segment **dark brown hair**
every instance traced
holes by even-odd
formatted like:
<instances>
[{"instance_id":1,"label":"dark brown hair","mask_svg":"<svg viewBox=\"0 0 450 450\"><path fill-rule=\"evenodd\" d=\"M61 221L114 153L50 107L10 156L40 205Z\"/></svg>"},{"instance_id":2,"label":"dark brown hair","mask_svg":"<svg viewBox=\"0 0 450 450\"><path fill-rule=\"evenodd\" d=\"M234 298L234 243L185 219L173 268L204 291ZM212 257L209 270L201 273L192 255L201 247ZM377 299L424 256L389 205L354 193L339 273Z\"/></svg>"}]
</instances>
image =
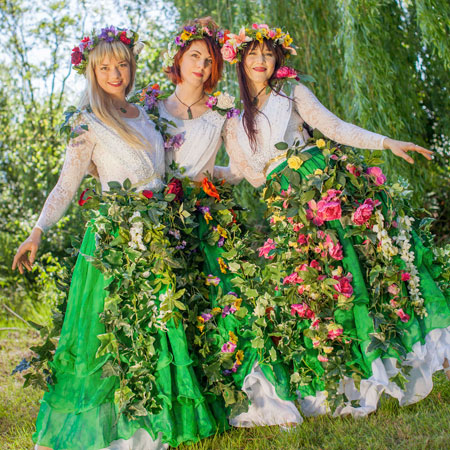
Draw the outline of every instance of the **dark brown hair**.
<instances>
[{"instance_id":1,"label":"dark brown hair","mask_svg":"<svg viewBox=\"0 0 450 450\"><path fill-rule=\"evenodd\" d=\"M204 41L212 58L211 74L207 81L204 84L204 88L205 92L209 92L213 91L222 76L223 66L223 59L219 45L213 37L205 35L201 40L199 39L191 41L184 47L180 48L174 57L174 63L171 67L165 68L165 72L170 80L176 85L182 82L180 67L181 60L185 52L189 49L193 42L200 41ZM211 30L214 36L219 27L210 16L202 18L195 19L184 24L182 28L186 26L206 26Z\"/></svg>"},{"instance_id":2,"label":"dark brown hair","mask_svg":"<svg viewBox=\"0 0 450 450\"><path fill-rule=\"evenodd\" d=\"M253 103L253 97L250 92L247 76L245 72L244 62L247 54L257 46L266 45L269 50L275 55L275 65L273 73L268 81L268 86L275 91L276 78L275 78L277 70L284 65L285 59L285 55L281 47L273 44L273 41L269 39L264 39L262 44L255 40L245 47L242 55L241 62L236 63L236 68L240 91L240 97L243 104L244 113L243 114L243 121L244 129L249 139L251 148L256 152L256 136L257 132L255 122L256 115L261 113Z\"/></svg>"}]
</instances>

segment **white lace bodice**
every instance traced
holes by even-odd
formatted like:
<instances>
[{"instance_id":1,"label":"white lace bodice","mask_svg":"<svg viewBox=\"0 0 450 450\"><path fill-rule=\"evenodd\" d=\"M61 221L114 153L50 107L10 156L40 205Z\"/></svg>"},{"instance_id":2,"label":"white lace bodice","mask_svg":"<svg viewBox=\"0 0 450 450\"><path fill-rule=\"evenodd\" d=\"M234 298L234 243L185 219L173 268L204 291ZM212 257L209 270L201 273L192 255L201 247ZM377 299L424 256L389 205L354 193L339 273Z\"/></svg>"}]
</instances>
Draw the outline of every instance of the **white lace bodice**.
<instances>
[{"instance_id":1,"label":"white lace bodice","mask_svg":"<svg viewBox=\"0 0 450 450\"><path fill-rule=\"evenodd\" d=\"M64 214L81 183L84 177L94 166L104 190L109 190L107 182L114 181L122 183L128 178L138 190L158 190L163 187L164 165L164 144L161 136L143 109L139 107L139 116L135 118L125 118L126 122L148 141L150 147L143 149L134 148L120 138L117 133L102 122L92 113L83 113L80 119L82 123L87 125L88 129L75 138L71 139L67 147L64 164L58 182L47 198L36 226L45 231L56 223Z\"/></svg>"},{"instance_id":2,"label":"white lace bodice","mask_svg":"<svg viewBox=\"0 0 450 450\"><path fill-rule=\"evenodd\" d=\"M304 131L302 126L303 122L308 123L312 128L316 128L327 137L341 144L366 149L383 149L383 143L385 136L368 131L340 119L323 106L315 96L306 86L300 84L295 87L292 101L287 98L272 92L261 112L256 118L257 138L257 150L253 152L243 126L242 120L233 124L234 130L229 132L230 138L227 148L230 159L227 178L235 181L239 179L239 173L255 186L263 184L268 173L281 163L282 159L273 162L266 167L270 161L283 153L274 146L282 141L291 145L297 140L301 146L305 141Z\"/></svg>"},{"instance_id":3,"label":"white lace bodice","mask_svg":"<svg viewBox=\"0 0 450 450\"><path fill-rule=\"evenodd\" d=\"M180 133L184 133L184 141L180 148L173 150L169 148L166 152L166 164L168 165L173 161L177 162L178 166L187 169L183 174L193 180L199 181L207 171L212 175L214 171L214 164L216 156L222 142L222 132L226 117L221 115L217 112L212 110L207 111L197 118L184 120L173 116L166 108L161 100L158 104L160 116L174 123L177 127L169 126L167 130L172 136Z\"/></svg>"}]
</instances>

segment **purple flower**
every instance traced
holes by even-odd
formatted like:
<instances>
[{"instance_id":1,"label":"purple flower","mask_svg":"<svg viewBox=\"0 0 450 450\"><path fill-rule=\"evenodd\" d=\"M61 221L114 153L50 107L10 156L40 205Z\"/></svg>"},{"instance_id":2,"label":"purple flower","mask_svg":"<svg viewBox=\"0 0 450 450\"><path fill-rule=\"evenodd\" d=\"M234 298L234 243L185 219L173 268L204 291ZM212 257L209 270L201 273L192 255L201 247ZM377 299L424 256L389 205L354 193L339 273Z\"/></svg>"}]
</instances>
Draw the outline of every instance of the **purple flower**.
<instances>
[{"instance_id":1,"label":"purple flower","mask_svg":"<svg viewBox=\"0 0 450 450\"><path fill-rule=\"evenodd\" d=\"M112 27L103 28L101 31L101 33L98 37L98 38L106 41L106 42L110 42L114 41L114 38L116 35L117 34L114 26L110 26Z\"/></svg>"},{"instance_id":2,"label":"purple flower","mask_svg":"<svg viewBox=\"0 0 450 450\"><path fill-rule=\"evenodd\" d=\"M176 45L181 46L183 46L184 45L182 41L180 36L176 36L174 41Z\"/></svg>"},{"instance_id":3,"label":"purple flower","mask_svg":"<svg viewBox=\"0 0 450 450\"><path fill-rule=\"evenodd\" d=\"M236 108L231 108L227 113L227 118L230 118L239 116L240 112L240 110Z\"/></svg>"},{"instance_id":4,"label":"purple flower","mask_svg":"<svg viewBox=\"0 0 450 450\"><path fill-rule=\"evenodd\" d=\"M237 310L235 306L231 305L227 305L223 308L222 315L223 318L230 314L234 314Z\"/></svg>"},{"instance_id":5,"label":"purple flower","mask_svg":"<svg viewBox=\"0 0 450 450\"><path fill-rule=\"evenodd\" d=\"M206 322L212 319L213 315L209 313L202 313L201 316L204 320Z\"/></svg>"},{"instance_id":6,"label":"purple flower","mask_svg":"<svg viewBox=\"0 0 450 450\"><path fill-rule=\"evenodd\" d=\"M229 341L222 345L221 352L224 353L233 353L235 350L237 345L233 342Z\"/></svg>"},{"instance_id":7,"label":"purple flower","mask_svg":"<svg viewBox=\"0 0 450 450\"><path fill-rule=\"evenodd\" d=\"M233 291L229 291L227 294L227 295L231 295L237 298L239 296Z\"/></svg>"},{"instance_id":8,"label":"purple flower","mask_svg":"<svg viewBox=\"0 0 450 450\"><path fill-rule=\"evenodd\" d=\"M186 26L185 25L184 30L190 33L195 34L196 32L196 27L194 26Z\"/></svg>"},{"instance_id":9,"label":"purple flower","mask_svg":"<svg viewBox=\"0 0 450 450\"><path fill-rule=\"evenodd\" d=\"M165 143L165 148L166 150L170 149L177 150L182 146L185 140L185 132L183 132L175 135L169 138Z\"/></svg>"},{"instance_id":10,"label":"purple flower","mask_svg":"<svg viewBox=\"0 0 450 450\"><path fill-rule=\"evenodd\" d=\"M175 229L176 230L171 229L170 231L169 229L169 234L173 236L178 240L180 239L180 231Z\"/></svg>"},{"instance_id":11,"label":"purple flower","mask_svg":"<svg viewBox=\"0 0 450 450\"><path fill-rule=\"evenodd\" d=\"M219 30L216 35L216 36L218 40L223 39L224 35L224 31L223 30Z\"/></svg>"},{"instance_id":12,"label":"purple flower","mask_svg":"<svg viewBox=\"0 0 450 450\"><path fill-rule=\"evenodd\" d=\"M209 213L210 212L210 208L206 206L198 206L198 208L197 209L203 214Z\"/></svg>"},{"instance_id":13,"label":"purple flower","mask_svg":"<svg viewBox=\"0 0 450 450\"><path fill-rule=\"evenodd\" d=\"M218 247L222 247L224 245L225 239L225 238L221 236L218 241L217 244Z\"/></svg>"},{"instance_id":14,"label":"purple flower","mask_svg":"<svg viewBox=\"0 0 450 450\"><path fill-rule=\"evenodd\" d=\"M176 246L177 251L178 250L181 250L185 248L186 246L186 241L182 241L181 244Z\"/></svg>"}]
</instances>

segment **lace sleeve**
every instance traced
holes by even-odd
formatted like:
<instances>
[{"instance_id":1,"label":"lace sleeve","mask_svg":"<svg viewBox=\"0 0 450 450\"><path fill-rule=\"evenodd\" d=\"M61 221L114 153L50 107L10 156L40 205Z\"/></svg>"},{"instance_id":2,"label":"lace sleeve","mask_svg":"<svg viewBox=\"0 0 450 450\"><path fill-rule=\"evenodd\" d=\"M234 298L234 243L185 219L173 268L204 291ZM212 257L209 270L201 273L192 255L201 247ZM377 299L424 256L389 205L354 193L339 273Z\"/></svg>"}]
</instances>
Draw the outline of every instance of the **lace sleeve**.
<instances>
[{"instance_id":1,"label":"lace sleeve","mask_svg":"<svg viewBox=\"0 0 450 450\"><path fill-rule=\"evenodd\" d=\"M383 149L383 142L386 137L369 131L344 121L339 118L322 105L316 97L306 86L300 84L295 86L294 92L294 96L296 108L302 119L310 126L317 129L330 139L342 144L364 149Z\"/></svg>"},{"instance_id":2,"label":"lace sleeve","mask_svg":"<svg viewBox=\"0 0 450 450\"><path fill-rule=\"evenodd\" d=\"M70 141L67 147L65 159L62 170L56 185L49 195L45 203L39 218L35 226L44 232L59 221L64 214L81 183L91 166L91 159L93 150L95 146L91 139L91 133L85 130L83 133Z\"/></svg>"},{"instance_id":3,"label":"lace sleeve","mask_svg":"<svg viewBox=\"0 0 450 450\"><path fill-rule=\"evenodd\" d=\"M239 120L236 116L226 121L222 132L225 148L229 156L229 163L228 167L219 166L215 166L214 173L219 178L223 178L233 184L238 184L244 177L248 181L255 187L262 185L265 181L265 177L257 172L249 166L246 157L238 143L237 136L237 128L239 124Z\"/></svg>"}]
</instances>

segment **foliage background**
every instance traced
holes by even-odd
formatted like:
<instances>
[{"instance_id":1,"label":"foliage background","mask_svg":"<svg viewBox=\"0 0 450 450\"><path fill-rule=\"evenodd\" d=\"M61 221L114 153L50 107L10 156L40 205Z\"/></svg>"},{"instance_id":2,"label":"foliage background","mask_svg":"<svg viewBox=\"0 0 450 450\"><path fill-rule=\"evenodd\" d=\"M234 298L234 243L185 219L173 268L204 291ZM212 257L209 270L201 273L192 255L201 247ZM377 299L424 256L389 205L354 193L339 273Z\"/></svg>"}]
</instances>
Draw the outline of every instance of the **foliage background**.
<instances>
[{"instance_id":1,"label":"foliage background","mask_svg":"<svg viewBox=\"0 0 450 450\"><path fill-rule=\"evenodd\" d=\"M254 21L281 26L293 36L299 56L290 62L295 68L314 77L316 82L310 86L324 105L345 120L397 139L410 140L435 150L435 160L430 163L419 157L414 167L388 154L384 169L393 181L405 179L410 183L413 203L430 211L434 217L433 231L439 243L448 242L450 235L450 184L448 175L450 167L450 39L450 3L446 0L245 0L237 2L226 0L105 0L101 1L81 0L38 2L27 0L0 0L1 35L0 80L0 329L25 326L9 309L27 320L42 322L49 320L49 308L61 294L57 284L62 271L61 261L73 237L79 235L83 226L76 202L69 209L64 219L45 236L35 270L24 277L10 271L10 267L15 251L31 230L46 197L56 182L64 156L64 142L59 136L57 127L65 107L75 103L84 83L70 72L70 50L85 33L108 24L135 28L150 43L140 59L137 87L152 81L171 89L160 70L161 56L174 29L184 21L194 17L210 15L223 27L234 30ZM252 211L255 225L264 210L248 183L242 182L236 189L236 198ZM221 85L234 95L238 95L233 69L228 67ZM228 162L224 150L219 155L219 163Z\"/></svg>"}]
</instances>

